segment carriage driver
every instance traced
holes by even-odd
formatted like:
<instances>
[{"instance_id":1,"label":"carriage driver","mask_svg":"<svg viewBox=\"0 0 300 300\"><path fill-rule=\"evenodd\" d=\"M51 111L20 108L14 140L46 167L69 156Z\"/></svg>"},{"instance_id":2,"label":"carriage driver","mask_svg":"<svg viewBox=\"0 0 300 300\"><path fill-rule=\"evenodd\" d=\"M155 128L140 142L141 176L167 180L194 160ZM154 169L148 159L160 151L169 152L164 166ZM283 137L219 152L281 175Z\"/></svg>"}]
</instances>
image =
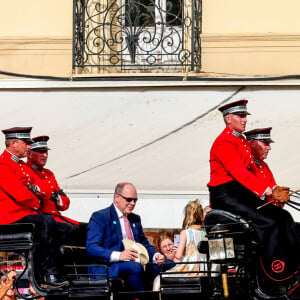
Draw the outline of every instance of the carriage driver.
<instances>
[{"instance_id":1,"label":"carriage driver","mask_svg":"<svg viewBox=\"0 0 300 300\"><path fill-rule=\"evenodd\" d=\"M297 284L297 276L299 268L299 252L300 248L294 222L290 214L285 210L280 207L272 205L268 205L257 211L257 207L261 206L265 197L270 197L281 202L289 201L288 189L284 188L262 179L258 174L258 170L251 152L249 143L243 134L246 126L248 113L247 108L247 100L241 100L221 106L219 110L223 115L226 127L213 143L210 153L210 180L208 184L210 195L210 204L213 209L217 209L226 210L235 214L239 215L247 220L251 220L256 230L257 235L261 247L260 249L259 268L261 272L261 278L264 278L273 287L280 283L280 291L283 283L285 288L289 288L293 283ZM265 292L270 294L273 290L269 291L266 286ZM278 293L275 288L273 293Z\"/></svg>"},{"instance_id":2,"label":"carriage driver","mask_svg":"<svg viewBox=\"0 0 300 300\"><path fill-rule=\"evenodd\" d=\"M270 144L275 142L271 138L271 132L272 126L267 128L263 128L255 129L250 131L244 132L244 134L250 145L252 155L256 166L255 173L259 178L260 176L262 180L268 183L272 187L276 187L276 182L274 177L268 165L264 160L266 159L271 148ZM274 200L273 198L266 196L265 199L266 201L271 202L275 205L279 206L279 205L283 206L284 204Z\"/></svg>"},{"instance_id":3,"label":"carriage driver","mask_svg":"<svg viewBox=\"0 0 300 300\"><path fill-rule=\"evenodd\" d=\"M79 222L64 216L60 212L69 209L70 202L69 198L59 186L53 172L45 167L48 157L48 150L50 150L48 144L49 136L39 136L31 139L34 141L28 151L27 164L39 178L51 191L51 196L43 200L40 207L40 211L53 217L56 222L56 227L58 234L58 239L60 244L70 243L74 245L74 240L80 239L83 234L83 228L84 230L84 237L86 229L80 226Z\"/></svg>"},{"instance_id":4,"label":"carriage driver","mask_svg":"<svg viewBox=\"0 0 300 300\"><path fill-rule=\"evenodd\" d=\"M33 223L36 227L36 232L38 240L37 251L39 255L35 255L35 271L40 272L41 282L56 288L68 286L68 282L62 279L58 271L56 258L59 252L59 246L56 242L56 240L52 238L56 233L55 221L51 216L43 215L39 212L40 202L51 196L51 190L46 186L39 179L33 172L21 159L27 156L28 148L32 142L30 135L32 127L16 127L1 131L5 134L5 142L6 148L0 157L0 203L1 207L0 214L0 224L23 223Z\"/></svg>"}]
</instances>

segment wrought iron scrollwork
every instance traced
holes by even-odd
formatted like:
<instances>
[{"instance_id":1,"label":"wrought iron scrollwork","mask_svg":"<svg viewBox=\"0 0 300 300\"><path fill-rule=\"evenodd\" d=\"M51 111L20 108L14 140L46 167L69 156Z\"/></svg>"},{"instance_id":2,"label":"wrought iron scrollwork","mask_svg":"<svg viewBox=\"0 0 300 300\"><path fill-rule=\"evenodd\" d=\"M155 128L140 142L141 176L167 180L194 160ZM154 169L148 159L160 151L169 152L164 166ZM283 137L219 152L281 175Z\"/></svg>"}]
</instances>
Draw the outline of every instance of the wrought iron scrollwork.
<instances>
[{"instance_id":1,"label":"wrought iron scrollwork","mask_svg":"<svg viewBox=\"0 0 300 300\"><path fill-rule=\"evenodd\" d=\"M182 67L192 71L200 67L201 63L201 0L74 0L73 47L73 69L95 67L104 69L110 73L109 67L115 67L111 72L128 72L136 70L148 72L157 71L182 72Z\"/></svg>"}]
</instances>

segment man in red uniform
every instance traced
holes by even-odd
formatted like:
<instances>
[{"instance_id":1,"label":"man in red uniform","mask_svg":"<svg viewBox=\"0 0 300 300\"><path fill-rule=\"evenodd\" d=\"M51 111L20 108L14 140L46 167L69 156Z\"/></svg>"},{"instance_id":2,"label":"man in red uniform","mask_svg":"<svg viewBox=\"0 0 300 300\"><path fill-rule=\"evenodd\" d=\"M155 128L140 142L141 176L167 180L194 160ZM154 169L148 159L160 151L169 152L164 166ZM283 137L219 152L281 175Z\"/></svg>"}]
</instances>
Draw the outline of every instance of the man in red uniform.
<instances>
[{"instance_id":1,"label":"man in red uniform","mask_svg":"<svg viewBox=\"0 0 300 300\"><path fill-rule=\"evenodd\" d=\"M271 131L272 127L267 127L269 128L265 128L255 129L250 131L244 132L244 134L249 142L251 150L255 163L256 168L254 172L257 177L259 177L268 184L272 189L277 185L274 177L268 165L264 160L267 158L268 154L271 149L270 143L273 143L273 140L271 138ZM265 200L269 202L272 202L278 206L284 204L280 204L271 197L266 197Z\"/></svg>"},{"instance_id":2,"label":"man in red uniform","mask_svg":"<svg viewBox=\"0 0 300 300\"><path fill-rule=\"evenodd\" d=\"M42 215L39 210L41 201L51 195L51 191L46 187L32 171L21 159L27 156L28 148L32 141L30 137L31 127L26 128L20 127L17 127L1 131L5 134L5 139L6 148L0 157L0 203L1 207L0 214L0 224L21 223L34 223L36 227L36 232L39 242L37 249L38 255L35 256L36 271L41 271L41 275L45 283L54 287L60 287L68 285L68 282L60 278L58 272L56 258L59 248L55 241L51 237L55 235L55 222L50 216Z\"/></svg>"},{"instance_id":3,"label":"man in red uniform","mask_svg":"<svg viewBox=\"0 0 300 300\"><path fill-rule=\"evenodd\" d=\"M211 208L226 210L241 216L247 220L251 220L256 230L261 247L260 260L263 273L272 283L283 282L288 286L292 277L298 273L299 265L299 260L298 255L300 248L294 222L290 214L286 211L277 206L269 205L257 211L257 207L261 206L265 197L272 197L272 190L273 184L260 178L256 173L257 169L251 151L249 143L243 135L246 125L248 112L246 106L248 100L241 100L223 106L219 108L223 115L226 127L213 143L210 154L210 181L208 184L210 195Z\"/></svg>"},{"instance_id":4,"label":"man in red uniform","mask_svg":"<svg viewBox=\"0 0 300 300\"><path fill-rule=\"evenodd\" d=\"M42 201L40 209L44 214L50 215L56 220L56 228L59 233L58 237L61 243L70 242L76 237L78 239L80 234L79 231L79 222L71 219L62 215L59 211L64 211L68 209L70 204L70 199L59 186L56 180L54 173L45 167L48 157L48 150L50 150L47 143L49 139L48 135L32 138L33 142L28 152L27 164L43 183L51 192L50 196Z\"/></svg>"}]
</instances>

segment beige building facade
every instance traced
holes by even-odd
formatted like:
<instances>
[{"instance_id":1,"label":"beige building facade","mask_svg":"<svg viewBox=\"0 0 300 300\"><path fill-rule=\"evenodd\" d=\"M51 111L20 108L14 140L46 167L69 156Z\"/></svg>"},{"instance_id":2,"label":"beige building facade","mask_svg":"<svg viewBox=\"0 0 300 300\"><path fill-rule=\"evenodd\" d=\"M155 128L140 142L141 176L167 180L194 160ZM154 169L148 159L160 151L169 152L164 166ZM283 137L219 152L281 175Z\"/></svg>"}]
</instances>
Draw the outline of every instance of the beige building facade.
<instances>
[{"instance_id":1,"label":"beige building facade","mask_svg":"<svg viewBox=\"0 0 300 300\"><path fill-rule=\"evenodd\" d=\"M300 65L300 24L299 19L300 3L296 0L281 1L277 0L254 0L250 1L230 0L196 0L201 10L201 36L201 66L193 71L180 69L173 71L174 75L219 77L228 76L236 77L253 76L274 76L299 74ZM0 18L2 25L0 29L0 70L9 72L25 74L70 77L86 73L81 70L72 71L73 10L73 1L69 0L61 1L57 0L47 1L30 0L26 1L20 0L16 2L0 0ZM130 76L130 71L125 72L117 68L108 68L103 70L92 70L92 75L106 76L115 72L120 76ZM140 70L133 72L136 77L148 73L154 73L161 76L165 73L149 69L145 73ZM183 4L183 13L188 15L190 13L187 8L189 4L186 0ZM183 36L188 36L191 30L187 29ZM94 5L99 1L87 1Z\"/></svg>"},{"instance_id":2,"label":"beige building facade","mask_svg":"<svg viewBox=\"0 0 300 300\"><path fill-rule=\"evenodd\" d=\"M205 0L199 1L183 0L181 14L191 16L196 7L200 13L192 24L187 21L180 27L175 17L174 26L159 27L158 33L165 36L165 47L156 48L150 58L162 57L162 50L171 49L176 42L187 51L176 52L162 59L162 64L144 68L135 45L134 35L124 35L130 26L124 20L123 35L116 35L115 43L108 40L102 52L99 40L85 38L81 40L84 49L97 54L85 62L97 61L98 65L73 68L73 30L74 0L28 1L20 0L16 2L0 0L0 117L1 129L17 126L33 126L32 136L49 135L51 152L47 166L54 171L59 183L72 198L67 216L87 222L92 211L105 207L110 203L115 184L120 181L132 181L138 187L140 201L136 211L142 214L145 228L180 228L182 210L188 200L200 198L204 206L208 204L209 150L214 139L221 131L225 123L216 108L230 101L248 98L251 114L247 126L247 130L272 126L275 143L268 161L279 184L299 189L299 164L300 92L298 76L300 68L300 24L299 20L300 2L296 0L279 1L275 0ZM168 59L193 50L197 55L192 69L190 56L186 56L186 63L178 66L168 65ZM152 20L148 19L147 33L153 33L153 19L158 25L162 21L171 22L166 13L158 14L155 10ZM107 14L108 23L99 12L94 20L102 25L115 24L120 25L121 21L115 21L113 14ZM96 8L101 12L102 0L88 0L91 6L80 15L86 17ZM111 6L117 9L126 7L127 0L114 0ZM109 27L93 32L100 36L119 32L115 29L110 32ZM135 51L119 54L125 42ZM146 216L145 211L157 216L156 222ZM156 10L164 0L154 0ZM139 67L127 67L134 62L140 63ZM293 211L296 220L300 221L300 214ZM0 135L0 144L4 149L4 138ZM159 216L155 210L158 203L161 209ZM96 22L87 23L89 31ZM116 63L113 67L102 62ZM173 39L168 39L168 31Z\"/></svg>"}]
</instances>

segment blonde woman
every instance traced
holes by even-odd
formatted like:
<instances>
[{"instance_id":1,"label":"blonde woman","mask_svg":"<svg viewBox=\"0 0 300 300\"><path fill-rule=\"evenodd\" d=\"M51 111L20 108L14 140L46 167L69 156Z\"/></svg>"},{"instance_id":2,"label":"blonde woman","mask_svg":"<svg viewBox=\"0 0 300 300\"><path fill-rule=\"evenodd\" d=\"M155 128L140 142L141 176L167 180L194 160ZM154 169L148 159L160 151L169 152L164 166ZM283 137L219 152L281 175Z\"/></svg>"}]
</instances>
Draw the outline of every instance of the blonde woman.
<instances>
[{"instance_id":1,"label":"blonde woman","mask_svg":"<svg viewBox=\"0 0 300 300\"><path fill-rule=\"evenodd\" d=\"M201 261L206 262L206 255L198 253L197 247L198 243L203 239L202 227L203 219L203 209L199 200L197 199L192 201L188 202L184 210L184 214L183 229L180 234L179 243L175 255L174 262L183 262L176 265L167 272L183 272L192 271L196 273L169 274L165 274L164 276L173 277L184 277L186 276L191 277L204 275L206 273L201 273L202 271L206 271L206 264L198 263ZM153 290L158 291L160 290L160 278L158 277L154 280ZM195 263L188 263L190 262L197 262Z\"/></svg>"}]
</instances>

